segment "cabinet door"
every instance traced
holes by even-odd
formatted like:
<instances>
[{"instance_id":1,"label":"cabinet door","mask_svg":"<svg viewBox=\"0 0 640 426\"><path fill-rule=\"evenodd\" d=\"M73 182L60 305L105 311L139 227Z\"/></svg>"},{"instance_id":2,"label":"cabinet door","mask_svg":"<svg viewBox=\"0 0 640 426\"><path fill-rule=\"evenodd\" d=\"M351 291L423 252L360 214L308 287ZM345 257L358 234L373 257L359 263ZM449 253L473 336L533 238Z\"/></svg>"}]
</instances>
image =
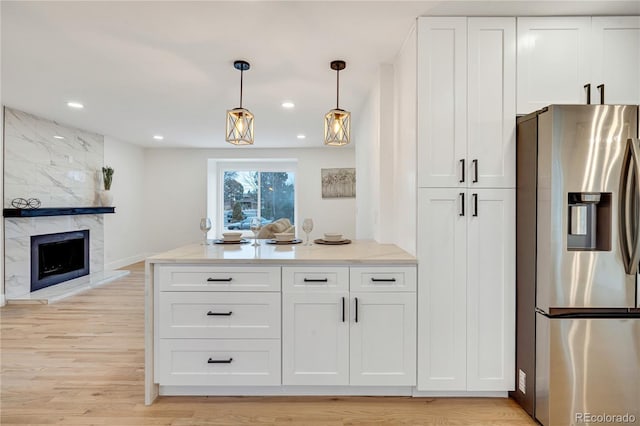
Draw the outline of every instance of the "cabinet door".
<instances>
[{"instance_id":1,"label":"cabinet door","mask_svg":"<svg viewBox=\"0 0 640 426\"><path fill-rule=\"evenodd\" d=\"M283 348L283 385L349 385L349 332L348 309L348 292L342 293L314 293L310 294L298 293L283 294L282 342Z\"/></svg>"},{"instance_id":2,"label":"cabinet door","mask_svg":"<svg viewBox=\"0 0 640 426\"><path fill-rule=\"evenodd\" d=\"M453 189L420 189L418 193L418 379L417 390L466 390L466 216L468 212L468 201L464 192Z\"/></svg>"},{"instance_id":3,"label":"cabinet door","mask_svg":"<svg viewBox=\"0 0 640 426\"><path fill-rule=\"evenodd\" d=\"M515 348L515 189L481 189L476 191L470 190L470 209L468 219L467 258L467 389L471 391L499 391L514 390Z\"/></svg>"},{"instance_id":4,"label":"cabinet door","mask_svg":"<svg viewBox=\"0 0 640 426\"><path fill-rule=\"evenodd\" d=\"M466 186L465 166L466 156L466 46L466 17L448 18L423 17L418 19L418 56L417 60L418 122L418 187L451 187Z\"/></svg>"},{"instance_id":5,"label":"cabinet door","mask_svg":"<svg viewBox=\"0 0 640 426\"><path fill-rule=\"evenodd\" d=\"M591 82L590 53L590 36L591 17L524 17L517 19L518 42L517 51L517 114L526 114L551 104L585 104L586 100L584 85Z\"/></svg>"},{"instance_id":6,"label":"cabinet door","mask_svg":"<svg viewBox=\"0 0 640 426\"><path fill-rule=\"evenodd\" d=\"M515 155L516 47L515 18L469 18L468 23L468 148L467 153L469 186L487 188L515 188Z\"/></svg>"},{"instance_id":7,"label":"cabinet door","mask_svg":"<svg viewBox=\"0 0 640 426\"><path fill-rule=\"evenodd\" d=\"M376 293L351 293L352 305L350 336L350 385L358 385L414 386L416 382L416 293Z\"/></svg>"},{"instance_id":8,"label":"cabinet door","mask_svg":"<svg viewBox=\"0 0 640 426\"><path fill-rule=\"evenodd\" d=\"M593 58L592 62L593 72L592 82L594 91L597 85L604 84L605 94L605 104L640 104L640 17L626 16L628 17L592 17L592 48ZM593 103L601 102L600 94L594 98Z\"/></svg>"}]
</instances>

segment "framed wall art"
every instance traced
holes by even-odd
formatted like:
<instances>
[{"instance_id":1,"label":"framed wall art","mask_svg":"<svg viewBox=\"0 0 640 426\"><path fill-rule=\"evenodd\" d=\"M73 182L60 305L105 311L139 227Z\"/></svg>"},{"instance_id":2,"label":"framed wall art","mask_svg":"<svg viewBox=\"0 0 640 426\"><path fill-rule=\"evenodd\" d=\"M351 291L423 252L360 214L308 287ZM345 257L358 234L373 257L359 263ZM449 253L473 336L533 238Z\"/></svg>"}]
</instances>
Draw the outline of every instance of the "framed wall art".
<instances>
[{"instance_id":1,"label":"framed wall art","mask_svg":"<svg viewBox=\"0 0 640 426\"><path fill-rule=\"evenodd\" d=\"M356 173L355 168L331 168L329 169L321 169L322 198L354 198L356 193Z\"/></svg>"}]
</instances>

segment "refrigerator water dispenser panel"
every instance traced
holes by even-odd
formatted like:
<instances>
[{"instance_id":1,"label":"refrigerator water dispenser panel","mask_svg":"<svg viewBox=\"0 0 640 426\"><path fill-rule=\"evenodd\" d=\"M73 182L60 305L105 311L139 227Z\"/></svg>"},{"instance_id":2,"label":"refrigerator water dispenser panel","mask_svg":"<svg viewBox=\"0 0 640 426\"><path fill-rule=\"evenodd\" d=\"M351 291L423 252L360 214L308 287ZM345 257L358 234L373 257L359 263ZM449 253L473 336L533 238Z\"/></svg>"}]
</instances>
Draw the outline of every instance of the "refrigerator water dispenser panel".
<instances>
[{"instance_id":1,"label":"refrigerator water dispenser panel","mask_svg":"<svg viewBox=\"0 0 640 426\"><path fill-rule=\"evenodd\" d=\"M570 251L611 251L611 231L612 225L611 220L612 216L611 211L611 193L572 192L568 194L568 206L567 249Z\"/></svg>"}]
</instances>

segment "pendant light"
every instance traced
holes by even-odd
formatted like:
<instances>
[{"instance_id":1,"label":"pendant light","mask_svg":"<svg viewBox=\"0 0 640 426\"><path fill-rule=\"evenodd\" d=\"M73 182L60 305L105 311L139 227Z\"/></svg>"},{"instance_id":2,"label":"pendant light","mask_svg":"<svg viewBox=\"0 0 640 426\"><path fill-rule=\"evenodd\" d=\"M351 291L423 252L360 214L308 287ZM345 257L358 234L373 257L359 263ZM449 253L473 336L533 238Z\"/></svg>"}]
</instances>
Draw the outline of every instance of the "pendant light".
<instances>
[{"instance_id":1,"label":"pendant light","mask_svg":"<svg viewBox=\"0 0 640 426\"><path fill-rule=\"evenodd\" d=\"M236 145L252 145L254 142L253 121L254 117L252 113L246 109L242 107L243 72L250 68L250 64L242 60L236 60L233 67L241 72L240 85L240 106L231 110L227 110L226 129L226 135L225 140L230 143Z\"/></svg>"},{"instance_id":2,"label":"pendant light","mask_svg":"<svg viewBox=\"0 0 640 426\"><path fill-rule=\"evenodd\" d=\"M333 60L330 65L331 69L336 71L337 78L336 103L336 108L331 110L325 115L324 125L324 145L339 146L348 144L350 141L350 122L351 112L339 108L339 71L345 69L346 65L345 61L339 60Z\"/></svg>"}]
</instances>

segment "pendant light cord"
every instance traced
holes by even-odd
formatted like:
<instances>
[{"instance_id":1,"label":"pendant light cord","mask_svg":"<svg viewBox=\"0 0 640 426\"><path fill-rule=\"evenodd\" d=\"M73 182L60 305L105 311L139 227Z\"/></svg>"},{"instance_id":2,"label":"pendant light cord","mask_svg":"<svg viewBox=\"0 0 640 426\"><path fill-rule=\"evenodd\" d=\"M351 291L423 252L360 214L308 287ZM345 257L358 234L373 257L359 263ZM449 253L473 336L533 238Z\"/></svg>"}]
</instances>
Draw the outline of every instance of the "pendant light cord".
<instances>
[{"instance_id":1,"label":"pendant light cord","mask_svg":"<svg viewBox=\"0 0 640 426\"><path fill-rule=\"evenodd\" d=\"M241 76L240 93L240 107L242 110L242 106L243 88L243 74L244 70L242 68L241 70Z\"/></svg>"},{"instance_id":2,"label":"pendant light cord","mask_svg":"<svg viewBox=\"0 0 640 426\"><path fill-rule=\"evenodd\" d=\"M336 70L337 74L337 81L336 98L336 109L339 109L339 73L340 69Z\"/></svg>"}]
</instances>

